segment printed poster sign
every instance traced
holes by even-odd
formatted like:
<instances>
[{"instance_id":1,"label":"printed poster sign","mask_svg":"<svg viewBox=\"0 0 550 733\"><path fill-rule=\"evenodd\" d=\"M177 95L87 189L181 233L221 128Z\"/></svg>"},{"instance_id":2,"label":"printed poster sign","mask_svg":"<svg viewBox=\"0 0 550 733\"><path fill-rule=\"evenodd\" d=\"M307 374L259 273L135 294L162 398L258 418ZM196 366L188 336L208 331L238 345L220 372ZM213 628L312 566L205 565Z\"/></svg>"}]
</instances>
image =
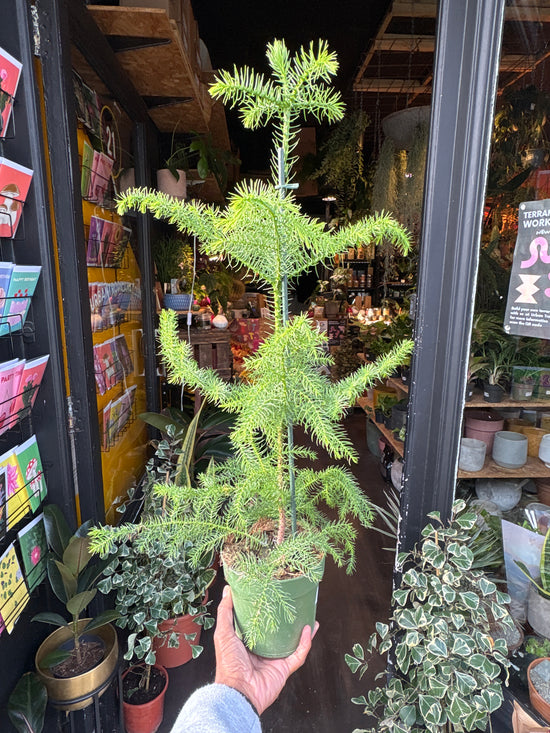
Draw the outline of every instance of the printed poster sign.
<instances>
[{"instance_id":1,"label":"printed poster sign","mask_svg":"<svg viewBox=\"0 0 550 733\"><path fill-rule=\"evenodd\" d=\"M513 335L527 336L550 340L550 199L520 203L518 217L518 230L510 279L504 326L506 332Z\"/></svg>"}]
</instances>

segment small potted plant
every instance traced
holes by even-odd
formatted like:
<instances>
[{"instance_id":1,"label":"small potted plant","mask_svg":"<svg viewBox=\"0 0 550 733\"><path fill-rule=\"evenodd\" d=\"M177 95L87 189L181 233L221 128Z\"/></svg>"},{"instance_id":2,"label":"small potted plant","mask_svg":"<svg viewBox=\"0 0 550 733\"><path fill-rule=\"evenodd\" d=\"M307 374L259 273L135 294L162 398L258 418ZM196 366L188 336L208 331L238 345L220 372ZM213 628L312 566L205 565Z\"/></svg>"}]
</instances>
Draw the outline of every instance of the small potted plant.
<instances>
[{"instance_id":1,"label":"small potted plant","mask_svg":"<svg viewBox=\"0 0 550 733\"><path fill-rule=\"evenodd\" d=\"M370 504L348 470L335 464L320 472L312 466L295 467L297 458L313 459L315 453L294 445L293 426L300 425L337 459L357 459L340 427L340 419L370 383L389 375L413 348L410 340L397 346L377 364L362 365L353 375L334 383L324 368L332 362L325 350L326 336L315 330L305 314L290 318L288 307L288 281L358 242L379 243L390 238L404 253L410 245L406 231L386 214L369 217L337 231L326 231L323 223L302 215L289 182L297 123L302 115L313 113L320 119L338 120L344 111L339 95L326 85L337 68L336 58L322 41L291 55L283 41L275 41L267 47L267 58L273 74L269 80L246 69L221 73L210 94L239 107L244 124L253 129L273 121L275 133L273 168L278 172L274 182L242 182L224 210L191 202L176 202L156 193L136 190L123 197L118 205L121 211L131 208L170 218L183 231L196 233L207 256L221 256L252 271L270 290L274 329L246 364L248 380L234 385L223 382L212 369L199 369L186 342L179 339L173 314L161 312L159 341L171 381L201 390L206 398L237 416L231 439L236 455L220 466L213 466L200 478L199 489L170 485L157 485L157 495L166 497L167 513L164 522L143 524L140 530L149 542L162 541L171 555L185 538L192 542L191 559L195 561L207 551L221 548L225 575L232 587L237 629L254 651L268 656L285 657L294 651L305 623L313 626L318 585L327 555L351 571L353 567L355 529L351 517L368 526L371 520ZM336 516L324 514L325 505L335 508ZM113 537L124 528L113 528ZM296 597L290 589L299 586Z\"/></svg>"},{"instance_id":2,"label":"small potted plant","mask_svg":"<svg viewBox=\"0 0 550 733\"><path fill-rule=\"evenodd\" d=\"M529 623L535 632L546 638L550 638L550 532L547 532L544 541L541 553L539 570L540 576L539 578L533 576L525 564L520 561L515 561L520 569L529 579L531 583L529 592L528 603L528 619Z\"/></svg>"},{"instance_id":3,"label":"small potted plant","mask_svg":"<svg viewBox=\"0 0 550 733\"><path fill-rule=\"evenodd\" d=\"M483 359L486 365L478 372L483 378L483 395L486 402L497 403L503 400L505 393L505 386L510 376L512 366L512 362L515 352L515 346L513 342L504 340L496 344L487 344L483 351Z\"/></svg>"},{"instance_id":4,"label":"small potted plant","mask_svg":"<svg viewBox=\"0 0 550 733\"><path fill-rule=\"evenodd\" d=\"M390 624L378 623L365 651L360 644L355 644L352 654L346 655L346 661L352 672L363 674L370 664L365 654L393 652L394 668L386 683L351 701L365 708L364 712L378 720L377 726L369 729L369 733L388 731L406 733L485 730L491 713L497 710L503 702L501 672L510 666L505 639L492 637L495 623L514 626L506 606L510 599L481 571L472 569L475 554L468 548L478 515L465 510L465 502L459 501L454 504L451 521L445 526L436 511L428 515L431 521L423 530L421 542L412 552L399 554L398 563L402 575L399 586L393 592Z\"/></svg>"},{"instance_id":5,"label":"small potted plant","mask_svg":"<svg viewBox=\"0 0 550 733\"><path fill-rule=\"evenodd\" d=\"M485 362L483 357L478 355L470 354L467 373L467 381L466 402L472 399L475 387L475 375L487 368L487 362Z\"/></svg>"},{"instance_id":6,"label":"small potted plant","mask_svg":"<svg viewBox=\"0 0 550 733\"><path fill-rule=\"evenodd\" d=\"M47 637L37 651L35 660L37 673L47 689L49 698L56 707L67 710L79 710L91 704L91 696L109 677L118 663L118 645L116 632L110 622L118 617L116 610L106 610L93 619L79 618L97 594L96 586L105 564L92 557L89 538L90 522L84 523L72 536L63 515L57 506L49 505L44 508L44 523L50 555L47 564L48 577L53 592L65 606L70 617L69 621L59 614L50 612L41 612L31 619L60 627ZM76 703L69 702L76 699L81 699Z\"/></svg>"}]
</instances>

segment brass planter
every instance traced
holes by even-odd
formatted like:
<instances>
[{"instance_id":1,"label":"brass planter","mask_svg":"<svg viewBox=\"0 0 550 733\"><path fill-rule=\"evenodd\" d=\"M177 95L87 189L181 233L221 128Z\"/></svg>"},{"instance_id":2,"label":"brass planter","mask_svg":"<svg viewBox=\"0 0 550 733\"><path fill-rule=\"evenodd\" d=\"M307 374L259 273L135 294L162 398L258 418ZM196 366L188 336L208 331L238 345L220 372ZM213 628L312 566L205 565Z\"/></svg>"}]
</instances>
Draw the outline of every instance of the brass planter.
<instances>
[{"instance_id":1,"label":"brass planter","mask_svg":"<svg viewBox=\"0 0 550 733\"><path fill-rule=\"evenodd\" d=\"M47 688L49 701L55 708L68 711L80 710L93 703L93 694L101 690L113 672L118 662L118 642L115 628L109 623L90 632L102 639L105 645L105 655L102 661L89 671L71 678L58 678L53 676L48 669L41 669L40 664L46 656L72 637L71 629L67 627L60 627L47 637L40 646L35 657L35 664L38 675ZM91 619L81 619L78 623L79 631L84 628ZM76 698L80 702L73 702Z\"/></svg>"}]
</instances>

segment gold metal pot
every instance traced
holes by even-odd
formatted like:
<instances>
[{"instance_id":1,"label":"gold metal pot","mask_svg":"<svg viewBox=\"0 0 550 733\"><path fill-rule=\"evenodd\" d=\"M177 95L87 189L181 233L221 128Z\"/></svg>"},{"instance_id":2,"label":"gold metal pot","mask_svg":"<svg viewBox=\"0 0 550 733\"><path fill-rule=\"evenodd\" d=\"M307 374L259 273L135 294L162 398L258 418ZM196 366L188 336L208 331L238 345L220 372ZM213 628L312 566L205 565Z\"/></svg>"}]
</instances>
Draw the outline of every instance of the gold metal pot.
<instances>
[{"instance_id":1,"label":"gold metal pot","mask_svg":"<svg viewBox=\"0 0 550 733\"><path fill-rule=\"evenodd\" d=\"M118 659L118 642L115 628L111 624L107 624L94 630L90 633L101 638L105 645L105 655L102 661L89 671L71 678L58 678L53 676L47 668L41 668L42 661L45 657L73 636L69 627L60 627L47 637L38 649L35 658L35 664L38 675L47 688L49 701L55 708L68 711L80 710L93 703L92 695L104 685L117 665ZM79 631L89 623L90 619L81 619L78 623ZM83 698L80 702L72 703L70 701Z\"/></svg>"}]
</instances>

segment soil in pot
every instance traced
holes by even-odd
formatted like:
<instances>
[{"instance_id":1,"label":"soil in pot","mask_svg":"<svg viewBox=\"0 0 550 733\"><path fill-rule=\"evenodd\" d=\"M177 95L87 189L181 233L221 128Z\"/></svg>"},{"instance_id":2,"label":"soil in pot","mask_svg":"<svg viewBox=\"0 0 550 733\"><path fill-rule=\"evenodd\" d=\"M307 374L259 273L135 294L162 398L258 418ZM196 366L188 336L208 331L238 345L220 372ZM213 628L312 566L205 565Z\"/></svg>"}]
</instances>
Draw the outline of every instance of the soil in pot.
<instances>
[{"instance_id":1,"label":"soil in pot","mask_svg":"<svg viewBox=\"0 0 550 733\"><path fill-rule=\"evenodd\" d=\"M530 701L535 710L540 713L547 722L550 722L550 659L546 658L539 658L532 662L529 666L527 674L529 686L529 693Z\"/></svg>"},{"instance_id":2,"label":"soil in pot","mask_svg":"<svg viewBox=\"0 0 550 733\"><path fill-rule=\"evenodd\" d=\"M151 669L151 676L148 690L138 689L144 670L144 665L134 665L123 674L123 701L124 721L126 733L156 733L162 722L164 710L164 699L168 684L168 673L162 666L154 665Z\"/></svg>"},{"instance_id":3,"label":"soil in pot","mask_svg":"<svg viewBox=\"0 0 550 733\"><path fill-rule=\"evenodd\" d=\"M123 681L123 695L124 701L132 705L142 705L147 703L159 696L164 689L167 683L167 678L160 668L153 666L151 670L149 685L148 689L141 688L140 686L144 673L144 667L131 667L125 675Z\"/></svg>"},{"instance_id":4,"label":"soil in pot","mask_svg":"<svg viewBox=\"0 0 550 733\"><path fill-rule=\"evenodd\" d=\"M70 656L60 663L50 667L50 673L57 678L70 678L84 673L92 669L96 666L103 660L105 653L105 646L103 641L99 636L91 635L81 635L79 646L79 652L76 651L73 639L68 640L59 646L59 650L69 652Z\"/></svg>"}]
</instances>

